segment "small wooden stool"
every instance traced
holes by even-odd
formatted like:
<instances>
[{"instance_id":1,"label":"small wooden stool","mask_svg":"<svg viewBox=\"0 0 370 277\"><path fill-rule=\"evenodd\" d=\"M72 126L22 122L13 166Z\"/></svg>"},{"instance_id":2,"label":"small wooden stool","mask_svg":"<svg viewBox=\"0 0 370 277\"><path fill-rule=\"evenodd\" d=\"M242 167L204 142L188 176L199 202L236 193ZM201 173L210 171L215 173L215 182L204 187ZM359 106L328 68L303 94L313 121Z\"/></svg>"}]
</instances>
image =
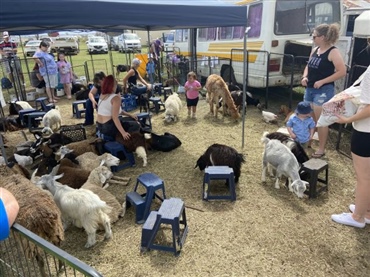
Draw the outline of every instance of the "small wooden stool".
<instances>
[{"instance_id":1,"label":"small wooden stool","mask_svg":"<svg viewBox=\"0 0 370 277\"><path fill-rule=\"evenodd\" d=\"M328 191L328 163L325 161L321 159L315 159L315 158L309 160L302 165L301 172L310 174L309 175L309 190L308 192L309 198L314 198L318 196L323 190ZM324 171L325 171L325 179L321 179L319 178L319 174ZM318 181L324 185L319 188L317 186Z\"/></svg>"}]
</instances>

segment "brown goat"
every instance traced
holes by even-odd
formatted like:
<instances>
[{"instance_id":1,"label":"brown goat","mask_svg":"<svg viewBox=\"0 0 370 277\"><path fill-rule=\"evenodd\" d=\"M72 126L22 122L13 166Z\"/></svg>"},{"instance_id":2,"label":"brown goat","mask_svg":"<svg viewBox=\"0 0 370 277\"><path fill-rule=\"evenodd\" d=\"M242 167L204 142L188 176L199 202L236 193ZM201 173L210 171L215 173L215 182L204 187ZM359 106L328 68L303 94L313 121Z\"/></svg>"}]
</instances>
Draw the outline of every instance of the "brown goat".
<instances>
[{"instance_id":1,"label":"brown goat","mask_svg":"<svg viewBox=\"0 0 370 277\"><path fill-rule=\"evenodd\" d=\"M130 152L136 152L136 153L139 157L143 159L143 166L145 167L147 164L147 153L146 140L143 134L139 132L135 132L130 134L130 139L126 140L124 140L120 132L116 136L116 141L124 145L127 151Z\"/></svg>"}]
</instances>

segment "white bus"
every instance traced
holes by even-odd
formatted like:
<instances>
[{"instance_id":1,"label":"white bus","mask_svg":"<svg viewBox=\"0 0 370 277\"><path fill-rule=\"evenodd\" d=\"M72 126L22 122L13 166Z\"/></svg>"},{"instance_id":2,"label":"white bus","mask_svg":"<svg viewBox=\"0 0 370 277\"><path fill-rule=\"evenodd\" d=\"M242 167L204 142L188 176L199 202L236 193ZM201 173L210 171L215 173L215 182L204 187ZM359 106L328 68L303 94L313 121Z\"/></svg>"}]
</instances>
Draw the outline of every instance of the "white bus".
<instances>
[{"instance_id":1,"label":"white bus","mask_svg":"<svg viewBox=\"0 0 370 277\"><path fill-rule=\"evenodd\" d=\"M191 56L197 59L196 69L198 76L205 77L212 73L220 74L225 80L243 84L243 47L244 35L246 27L250 27L247 38L248 67L247 76L248 86L259 88L276 86L299 85L304 66L312 48L312 29L322 23L341 23L343 11L343 0L241 0L235 4L248 6L245 26L209 28L179 30L175 30L175 48L179 49L180 53L185 56ZM227 15L219 21L227 20ZM196 42L191 42L193 37Z\"/></svg>"}]
</instances>

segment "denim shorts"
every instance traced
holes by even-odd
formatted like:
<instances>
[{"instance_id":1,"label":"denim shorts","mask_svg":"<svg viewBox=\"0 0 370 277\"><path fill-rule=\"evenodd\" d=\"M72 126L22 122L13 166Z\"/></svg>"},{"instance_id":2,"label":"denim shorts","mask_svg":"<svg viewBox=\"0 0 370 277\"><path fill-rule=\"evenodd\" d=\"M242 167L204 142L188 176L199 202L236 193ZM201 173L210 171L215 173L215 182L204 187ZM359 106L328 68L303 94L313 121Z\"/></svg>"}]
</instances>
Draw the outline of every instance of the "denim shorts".
<instances>
[{"instance_id":1,"label":"denim shorts","mask_svg":"<svg viewBox=\"0 0 370 277\"><path fill-rule=\"evenodd\" d=\"M322 86L318 89L307 87L304 96L304 101L312 103L317 106L321 106L325 103L329 101L334 95L334 85L330 84Z\"/></svg>"},{"instance_id":2,"label":"denim shorts","mask_svg":"<svg viewBox=\"0 0 370 277\"><path fill-rule=\"evenodd\" d=\"M48 75L43 76L45 82L45 86L51 88L56 88L58 85L58 75L56 74L46 74Z\"/></svg>"}]
</instances>

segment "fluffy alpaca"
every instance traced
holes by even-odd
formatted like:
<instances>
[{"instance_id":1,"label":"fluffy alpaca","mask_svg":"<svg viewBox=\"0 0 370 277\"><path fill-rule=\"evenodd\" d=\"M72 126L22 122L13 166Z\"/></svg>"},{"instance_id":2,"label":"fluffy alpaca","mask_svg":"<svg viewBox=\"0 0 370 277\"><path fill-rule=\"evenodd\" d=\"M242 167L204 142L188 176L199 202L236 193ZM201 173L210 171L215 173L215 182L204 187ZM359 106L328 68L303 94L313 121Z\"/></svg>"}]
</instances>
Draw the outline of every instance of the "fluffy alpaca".
<instances>
[{"instance_id":1,"label":"fluffy alpaca","mask_svg":"<svg viewBox=\"0 0 370 277\"><path fill-rule=\"evenodd\" d=\"M226 104L228 108L232 117L236 120L240 118L240 115L231 96L230 92L227 85L224 81L221 76L215 74L211 74L208 78L205 86L207 90L207 96L209 103L210 107L210 111L217 119L218 115L218 107L219 99L222 98L223 103L223 117L226 113ZM214 111L214 104L216 107L216 111Z\"/></svg>"},{"instance_id":2,"label":"fluffy alpaca","mask_svg":"<svg viewBox=\"0 0 370 277\"><path fill-rule=\"evenodd\" d=\"M168 97L165 102L165 121L168 122L174 121L175 123L177 120L178 114L182 107L182 102L177 93L174 93Z\"/></svg>"}]
</instances>

